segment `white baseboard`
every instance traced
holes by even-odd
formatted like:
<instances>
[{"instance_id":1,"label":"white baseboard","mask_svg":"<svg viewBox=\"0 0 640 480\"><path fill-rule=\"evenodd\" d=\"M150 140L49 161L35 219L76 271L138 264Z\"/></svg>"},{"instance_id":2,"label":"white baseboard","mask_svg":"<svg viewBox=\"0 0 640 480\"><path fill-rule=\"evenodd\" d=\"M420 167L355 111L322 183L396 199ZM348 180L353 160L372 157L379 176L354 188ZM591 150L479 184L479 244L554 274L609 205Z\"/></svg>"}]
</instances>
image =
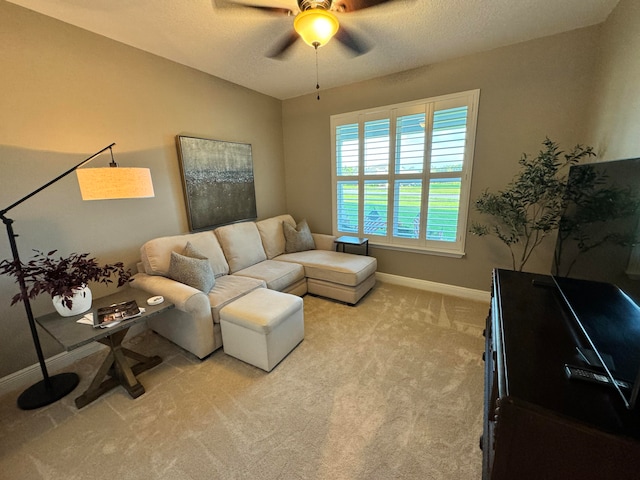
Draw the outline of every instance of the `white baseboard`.
<instances>
[{"instance_id":1,"label":"white baseboard","mask_svg":"<svg viewBox=\"0 0 640 480\"><path fill-rule=\"evenodd\" d=\"M21 370L0 378L0 396L15 390L22 390L34 384L43 379L40 364L37 363ZM99 351L108 348L104 345L96 342L94 342L68 352L63 352L45 360L47 371L51 374L70 365L76 361ZM142 322L133 326L128 334L132 337L141 333L147 329L146 322Z\"/></svg>"},{"instance_id":2,"label":"white baseboard","mask_svg":"<svg viewBox=\"0 0 640 480\"><path fill-rule=\"evenodd\" d=\"M408 287L452 296L465 298L471 300L489 303L491 299L491 292L434 282L378 272L376 272L376 279L384 283L394 284Z\"/></svg>"},{"instance_id":3,"label":"white baseboard","mask_svg":"<svg viewBox=\"0 0 640 480\"><path fill-rule=\"evenodd\" d=\"M16 372L15 372L0 379L0 396L15 390L23 389L38 382L43 379L41 368L39 362ZM44 360L48 371L51 375L51 373L66 367L76 361L107 347L98 343L92 343L68 352L64 352Z\"/></svg>"}]
</instances>

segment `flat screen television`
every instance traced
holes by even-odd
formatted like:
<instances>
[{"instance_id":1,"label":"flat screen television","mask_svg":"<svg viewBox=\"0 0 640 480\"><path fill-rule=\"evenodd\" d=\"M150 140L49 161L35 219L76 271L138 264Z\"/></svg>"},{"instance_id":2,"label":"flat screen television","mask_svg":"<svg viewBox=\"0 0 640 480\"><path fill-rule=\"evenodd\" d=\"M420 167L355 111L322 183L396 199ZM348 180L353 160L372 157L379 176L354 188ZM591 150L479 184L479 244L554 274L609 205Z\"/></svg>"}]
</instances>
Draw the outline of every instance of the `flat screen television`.
<instances>
[{"instance_id":1,"label":"flat screen television","mask_svg":"<svg viewBox=\"0 0 640 480\"><path fill-rule=\"evenodd\" d=\"M602 372L619 393L627 408L634 408L640 388L640 159L633 159L575 165L570 168L565 199L566 207L561 217L551 273L556 286L579 330L582 341L577 346L578 353L586 365ZM619 385L616 380L625 380L629 385L628 389Z\"/></svg>"}]
</instances>

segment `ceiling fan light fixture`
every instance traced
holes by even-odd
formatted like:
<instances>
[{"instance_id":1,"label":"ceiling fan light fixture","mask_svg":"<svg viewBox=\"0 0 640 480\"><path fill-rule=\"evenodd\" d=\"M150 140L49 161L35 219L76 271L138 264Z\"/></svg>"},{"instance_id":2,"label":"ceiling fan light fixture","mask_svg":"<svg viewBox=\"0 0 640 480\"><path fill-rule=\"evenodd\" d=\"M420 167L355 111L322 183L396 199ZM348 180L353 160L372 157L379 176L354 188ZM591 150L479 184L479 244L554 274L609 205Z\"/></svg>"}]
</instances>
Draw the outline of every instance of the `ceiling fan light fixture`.
<instances>
[{"instance_id":1,"label":"ceiling fan light fixture","mask_svg":"<svg viewBox=\"0 0 640 480\"><path fill-rule=\"evenodd\" d=\"M319 8L313 8L301 12L294 18L294 28L306 44L315 48L325 45L337 32L339 28L339 23L337 18L332 12Z\"/></svg>"}]
</instances>

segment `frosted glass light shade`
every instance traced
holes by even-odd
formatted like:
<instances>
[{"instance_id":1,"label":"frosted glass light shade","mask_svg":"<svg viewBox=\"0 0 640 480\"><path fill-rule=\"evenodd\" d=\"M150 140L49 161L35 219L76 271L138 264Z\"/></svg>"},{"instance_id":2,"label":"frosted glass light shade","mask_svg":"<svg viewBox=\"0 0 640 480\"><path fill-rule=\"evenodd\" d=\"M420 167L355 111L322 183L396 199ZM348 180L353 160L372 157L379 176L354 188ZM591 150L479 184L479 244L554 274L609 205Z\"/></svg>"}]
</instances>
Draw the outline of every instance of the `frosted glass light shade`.
<instances>
[{"instance_id":1,"label":"frosted glass light shade","mask_svg":"<svg viewBox=\"0 0 640 480\"><path fill-rule=\"evenodd\" d=\"M121 199L132 198L147 198L154 197L154 190L149 168L132 168L108 167L106 168L84 168L76 170L77 175L83 200Z\"/></svg>"},{"instance_id":2,"label":"frosted glass light shade","mask_svg":"<svg viewBox=\"0 0 640 480\"><path fill-rule=\"evenodd\" d=\"M305 43L313 47L320 47L326 44L337 32L339 28L339 23L337 18L332 12L318 8L303 11L296 16L294 20L294 30L298 33Z\"/></svg>"}]
</instances>

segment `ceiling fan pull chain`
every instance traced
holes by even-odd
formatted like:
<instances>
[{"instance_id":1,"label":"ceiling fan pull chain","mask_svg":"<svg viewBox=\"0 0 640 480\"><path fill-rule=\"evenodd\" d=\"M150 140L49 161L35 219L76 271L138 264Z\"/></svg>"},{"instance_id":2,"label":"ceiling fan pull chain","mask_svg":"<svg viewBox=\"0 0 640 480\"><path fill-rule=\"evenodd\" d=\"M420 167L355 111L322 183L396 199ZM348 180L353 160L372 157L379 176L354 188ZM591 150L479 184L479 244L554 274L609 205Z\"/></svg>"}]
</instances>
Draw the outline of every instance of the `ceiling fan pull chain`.
<instances>
[{"instance_id":1,"label":"ceiling fan pull chain","mask_svg":"<svg viewBox=\"0 0 640 480\"><path fill-rule=\"evenodd\" d=\"M319 83L319 79L318 60L318 45L316 44L313 46L315 47L316 65L316 90L318 91L317 98L318 102L320 99L319 90L320 88Z\"/></svg>"}]
</instances>

